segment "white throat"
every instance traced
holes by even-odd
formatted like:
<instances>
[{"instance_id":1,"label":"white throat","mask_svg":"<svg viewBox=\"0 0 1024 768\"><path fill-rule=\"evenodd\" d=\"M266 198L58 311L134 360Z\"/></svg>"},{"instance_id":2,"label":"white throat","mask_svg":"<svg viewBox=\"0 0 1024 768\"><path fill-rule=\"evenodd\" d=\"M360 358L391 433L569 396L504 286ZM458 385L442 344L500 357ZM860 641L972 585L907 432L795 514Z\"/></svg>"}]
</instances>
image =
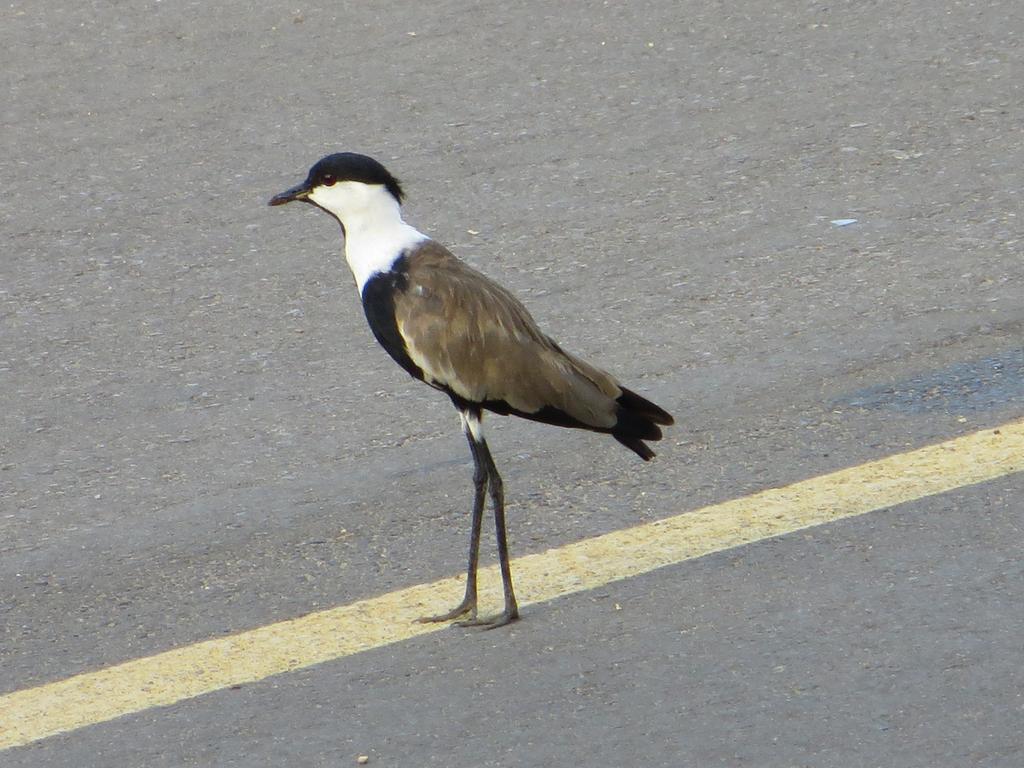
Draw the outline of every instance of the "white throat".
<instances>
[{"instance_id":1,"label":"white throat","mask_svg":"<svg viewBox=\"0 0 1024 768\"><path fill-rule=\"evenodd\" d=\"M374 274L388 271L405 250L429 238L403 221L399 203L383 186L344 181L330 186L316 187L308 198L334 215L342 222L345 230L345 257L361 294L366 283Z\"/></svg>"}]
</instances>

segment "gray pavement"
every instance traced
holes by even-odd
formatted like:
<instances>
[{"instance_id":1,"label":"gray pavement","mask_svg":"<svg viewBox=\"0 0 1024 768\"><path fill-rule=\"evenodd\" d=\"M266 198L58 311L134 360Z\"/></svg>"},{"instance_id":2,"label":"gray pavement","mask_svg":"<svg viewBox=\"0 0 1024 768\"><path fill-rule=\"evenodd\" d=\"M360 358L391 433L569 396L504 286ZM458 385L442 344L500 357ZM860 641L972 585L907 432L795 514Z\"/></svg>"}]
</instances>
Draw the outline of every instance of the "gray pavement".
<instances>
[{"instance_id":1,"label":"gray pavement","mask_svg":"<svg viewBox=\"0 0 1024 768\"><path fill-rule=\"evenodd\" d=\"M346 148L378 156L406 183L409 220L515 291L562 345L604 366L678 417L655 462L645 466L609 439L492 418L491 443L507 484L513 554L522 555L1023 417L1021 220L1024 8L1018 3L477 3L186 6L164 3L9 5L0 11L0 77L4 85L0 219L0 693L458 572L464 558L471 465L450 404L409 378L374 345L341 258L336 225L312 211L265 207L323 153ZM483 634L450 631L0 753L5 766L339 766L368 754L373 765L1008 766L1023 764L1021 477L1012 477L692 562L529 610L514 628Z\"/></svg>"}]
</instances>

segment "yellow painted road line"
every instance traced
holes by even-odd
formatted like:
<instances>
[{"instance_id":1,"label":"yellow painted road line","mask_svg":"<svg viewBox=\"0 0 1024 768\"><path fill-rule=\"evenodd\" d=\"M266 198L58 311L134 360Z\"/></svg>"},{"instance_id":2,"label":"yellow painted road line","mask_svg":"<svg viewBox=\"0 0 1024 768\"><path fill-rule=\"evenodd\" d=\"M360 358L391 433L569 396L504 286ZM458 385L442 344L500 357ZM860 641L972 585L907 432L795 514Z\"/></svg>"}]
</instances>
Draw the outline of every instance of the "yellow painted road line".
<instances>
[{"instance_id":1,"label":"yellow painted road line","mask_svg":"<svg viewBox=\"0 0 1024 768\"><path fill-rule=\"evenodd\" d=\"M723 550L994 479L1024 470L1024 420L807 480L517 559L513 565L521 605L540 603ZM414 617L439 611L462 594L460 580L448 578L229 636L198 643L0 697L0 749L23 745L51 736L236 685L248 683L441 630L447 625L413 624ZM494 567L481 571L481 600L498 605L501 599L500 580Z\"/></svg>"}]
</instances>

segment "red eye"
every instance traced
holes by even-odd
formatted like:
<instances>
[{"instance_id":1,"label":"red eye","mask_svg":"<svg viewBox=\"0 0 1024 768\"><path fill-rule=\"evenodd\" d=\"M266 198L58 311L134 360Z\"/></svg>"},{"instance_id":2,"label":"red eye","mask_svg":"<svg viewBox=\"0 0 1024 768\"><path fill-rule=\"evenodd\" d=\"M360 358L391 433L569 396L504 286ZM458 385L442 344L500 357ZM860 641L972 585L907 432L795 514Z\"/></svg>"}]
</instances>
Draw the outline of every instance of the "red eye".
<instances>
[{"instance_id":1,"label":"red eye","mask_svg":"<svg viewBox=\"0 0 1024 768\"><path fill-rule=\"evenodd\" d=\"M325 174L322 179L322 185L327 186L331 186L335 184L336 180L335 176L330 174Z\"/></svg>"}]
</instances>

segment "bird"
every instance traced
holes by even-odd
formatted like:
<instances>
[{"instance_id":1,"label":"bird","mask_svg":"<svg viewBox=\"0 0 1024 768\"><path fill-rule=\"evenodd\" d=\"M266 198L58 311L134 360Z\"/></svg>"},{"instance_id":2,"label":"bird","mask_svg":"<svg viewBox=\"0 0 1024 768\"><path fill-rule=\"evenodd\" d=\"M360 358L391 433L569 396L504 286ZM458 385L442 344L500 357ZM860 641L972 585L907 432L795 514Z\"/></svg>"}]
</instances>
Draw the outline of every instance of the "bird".
<instances>
[{"instance_id":1,"label":"bird","mask_svg":"<svg viewBox=\"0 0 1024 768\"><path fill-rule=\"evenodd\" d=\"M670 413L620 384L611 374L565 351L540 328L523 304L509 291L452 254L448 249L404 221L401 208L405 195L399 180L376 159L350 151L326 155L312 166L303 182L271 197L270 207L296 201L310 204L333 216L341 226L346 260L355 281L370 330L385 351L411 376L446 394L457 409L474 464L469 557L464 599L450 611L417 619L422 622L453 622L459 626L494 629L520 618L512 581L505 516L503 483L483 432L483 413L511 415L546 424L607 434L648 462L655 454L645 442L663 439L662 427L675 423ZM484 617L477 613L477 570L485 496L491 501L504 602L502 613Z\"/></svg>"}]
</instances>

